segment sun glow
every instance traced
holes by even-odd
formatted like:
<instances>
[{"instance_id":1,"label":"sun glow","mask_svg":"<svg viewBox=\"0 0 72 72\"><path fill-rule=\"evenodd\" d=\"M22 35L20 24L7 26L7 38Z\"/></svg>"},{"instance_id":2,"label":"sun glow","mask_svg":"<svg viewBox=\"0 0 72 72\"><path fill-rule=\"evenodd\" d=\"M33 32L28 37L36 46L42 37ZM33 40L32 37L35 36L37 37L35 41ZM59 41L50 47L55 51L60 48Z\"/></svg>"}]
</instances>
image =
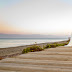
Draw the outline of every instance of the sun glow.
<instances>
[{"instance_id":1,"label":"sun glow","mask_svg":"<svg viewBox=\"0 0 72 72\"><path fill-rule=\"evenodd\" d=\"M15 1L5 4L3 3L5 2L1 2L4 4L0 4L2 5L0 8L0 19L5 20L1 22L0 23L0 33L15 34L40 34L49 35L47 34L54 35L66 35L71 34L72 30L72 5L69 5L69 2L67 3L61 0L44 0L46 1L42 0L20 0L20 2L17 1L19 0L17 0L15 4ZM9 4L11 3L11 5Z\"/></svg>"},{"instance_id":2,"label":"sun glow","mask_svg":"<svg viewBox=\"0 0 72 72\"><path fill-rule=\"evenodd\" d=\"M20 29L19 31L19 28L14 27L11 25L5 22L0 22L0 33L9 34L28 34L30 33L26 30L22 30Z\"/></svg>"}]
</instances>

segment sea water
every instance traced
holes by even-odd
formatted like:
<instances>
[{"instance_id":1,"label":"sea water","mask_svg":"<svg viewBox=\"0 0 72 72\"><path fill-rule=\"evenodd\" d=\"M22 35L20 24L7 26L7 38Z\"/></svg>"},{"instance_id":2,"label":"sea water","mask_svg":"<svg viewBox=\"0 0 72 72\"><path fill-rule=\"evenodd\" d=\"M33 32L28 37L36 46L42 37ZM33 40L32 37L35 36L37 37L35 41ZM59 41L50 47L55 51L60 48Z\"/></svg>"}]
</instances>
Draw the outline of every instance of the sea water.
<instances>
[{"instance_id":1,"label":"sea water","mask_svg":"<svg viewBox=\"0 0 72 72\"><path fill-rule=\"evenodd\" d=\"M21 46L35 44L35 42L38 43L53 42L62 41L67 40L69 39L63 38L15 38L17 39L13 38L3 38L1 39L0 40L0 48L6 48L10 47Z\"/></svg>"}]
</instances>

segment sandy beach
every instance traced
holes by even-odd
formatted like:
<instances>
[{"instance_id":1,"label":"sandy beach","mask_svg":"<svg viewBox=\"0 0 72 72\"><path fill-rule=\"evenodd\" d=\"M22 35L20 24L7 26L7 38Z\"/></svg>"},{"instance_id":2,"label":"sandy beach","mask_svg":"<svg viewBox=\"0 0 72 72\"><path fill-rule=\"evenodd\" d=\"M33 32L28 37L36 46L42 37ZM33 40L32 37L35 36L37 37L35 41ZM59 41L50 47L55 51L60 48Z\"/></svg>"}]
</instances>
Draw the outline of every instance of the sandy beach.
<instances>
[{"instance_id":1,"label":"sandy beach","mask_svg":"<svg viewBox=\"0 0 72 72\"><path fill-rule=\"evenodd\" d=\"M14 47L4 48L0 48L0 58L10 57L22 54L23 49L27 48L28 47L33 46L31 45L26 45L24 46L20 46ZM36 45L43 47L42 48L48 44L59 43L59 44L66 43L69 41L67 40L65 41L54 42L42 43ZM33 43L33 45L34 45L34 44Z\"/></svg>"},{"instance_id":2,"label":"sandy beach","mask_svg":"<svg viewBox=\"0 0 72 72\"><path fill-rule=\"evenodd\" d=\"M59 47L46 49L42 51L36 52L30 52L26 54L22 54L14 57L6 58L0 61L0 72L33 72L31 71L36 72L72 72L72 46L63 46Z\"/></svg>"},{"instance_id":3,"label":"sandy beach","mask_svg":"<svg viewBox=\"0 0 72 72\"><path fill-rule=\"evenodd\" d=\"M0 0L0 72L72 72L72 0Z\"/></svg>"}]
</instances>

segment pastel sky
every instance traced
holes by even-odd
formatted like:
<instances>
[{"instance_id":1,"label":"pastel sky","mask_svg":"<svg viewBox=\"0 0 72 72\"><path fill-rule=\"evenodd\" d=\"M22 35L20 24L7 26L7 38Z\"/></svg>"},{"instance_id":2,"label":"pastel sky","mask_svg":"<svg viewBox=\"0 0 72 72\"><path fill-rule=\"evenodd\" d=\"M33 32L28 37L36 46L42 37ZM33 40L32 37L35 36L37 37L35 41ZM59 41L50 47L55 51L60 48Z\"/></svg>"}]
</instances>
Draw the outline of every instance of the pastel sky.
<instances>
[{"instance_id":1,"label":"pastel sky","mask_svg":"<svg viewBox=\"0 0 72 72\"><path fill-rule=\"evenodd\" d=\"M9 34L37 34L52 35L67 35L71 34L72 30L72 0L0 0L0 33Z\"/></svg>"}]
</instances>

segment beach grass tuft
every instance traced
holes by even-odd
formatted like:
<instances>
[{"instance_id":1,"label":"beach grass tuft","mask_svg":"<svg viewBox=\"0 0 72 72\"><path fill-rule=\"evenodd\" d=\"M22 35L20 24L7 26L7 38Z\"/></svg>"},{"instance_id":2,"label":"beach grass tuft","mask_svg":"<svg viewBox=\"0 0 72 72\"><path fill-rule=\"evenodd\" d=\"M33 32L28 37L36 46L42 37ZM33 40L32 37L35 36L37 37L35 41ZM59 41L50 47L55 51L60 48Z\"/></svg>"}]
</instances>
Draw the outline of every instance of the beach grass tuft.
<instances>
[{"instance_id":1,"label":"beach grass tuft","mask_svg":"<svg viewBox=\"0 0 72 72\"><path fill-rule=\"evenodd\" d=\"M48 44L44 47L47 48L54 48L59 46L63 46L68 45L68 42L64 43L58 43Z\"/></svg>"},{"instance_id":2,"label":"beach grass tuft","mask_svg":"<svg viewBox=\"0 0 72 72\"><path fill-rule=\"evenodd\" d=\"M40 45L39 47L36 42L33 46L29 47L25 48L27 49L23 49L22 54L29 53L27 52L32 52L41 51L48 48L54 48L59 46L63 46L68 45L69 42L64 42L66 43L57 43L47 44L45 47L44 45L42 49Z\"/></svg>"},{"instance_id":3,"label":"beach grass tuft","mask_svg":"<svg viewBox=\"0 0 72 72\"><path fill-rule=\"evenodd\" d=\"M22 54L30 52L41 51L44 49L39 46L35 45L32 46L25 49L23 49Z\"/></svg>"}]
</instances>

